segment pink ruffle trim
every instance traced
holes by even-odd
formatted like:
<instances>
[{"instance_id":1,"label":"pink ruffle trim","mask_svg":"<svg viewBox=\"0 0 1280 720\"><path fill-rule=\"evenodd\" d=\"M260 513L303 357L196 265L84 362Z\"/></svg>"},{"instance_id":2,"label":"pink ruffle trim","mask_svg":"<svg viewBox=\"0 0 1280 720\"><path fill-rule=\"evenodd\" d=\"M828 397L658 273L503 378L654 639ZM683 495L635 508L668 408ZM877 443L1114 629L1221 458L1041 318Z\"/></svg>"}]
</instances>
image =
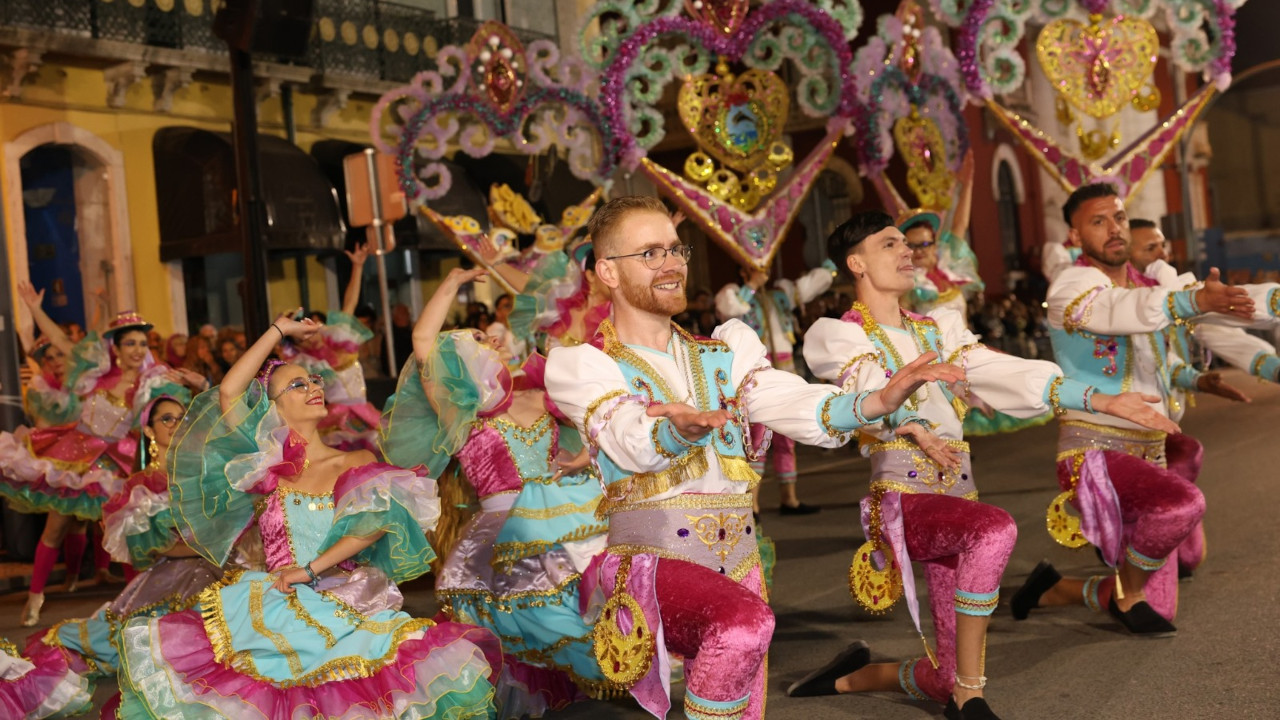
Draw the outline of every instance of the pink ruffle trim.
<instances>
[{"instance_id":1,"label":"pink ruffle trim","mask_svg":"<svg viewBox=\"0 0 1280 720\"><path fill-rule=\"evenodd\" d=\"M217 661L205 630L203 619L197 611L186 611L165 616L157 620L163 657L196 695L217 694L226 697L235 697L258 708L265 717L294 717L295 710L305 708L306 716L341 717L353 706L376 707L394 707L393 695L419 692L413 666L427 659L432 652L456 642L469 642L480 649L493 670L489 676L496 679L501 663L500 643L492 634L479 628L455 623L443 623L427 629L423 637L402 642L393 659L369 677L329 681L316 686L283 688L242 674Z\"/></svg>"}]
</instances>

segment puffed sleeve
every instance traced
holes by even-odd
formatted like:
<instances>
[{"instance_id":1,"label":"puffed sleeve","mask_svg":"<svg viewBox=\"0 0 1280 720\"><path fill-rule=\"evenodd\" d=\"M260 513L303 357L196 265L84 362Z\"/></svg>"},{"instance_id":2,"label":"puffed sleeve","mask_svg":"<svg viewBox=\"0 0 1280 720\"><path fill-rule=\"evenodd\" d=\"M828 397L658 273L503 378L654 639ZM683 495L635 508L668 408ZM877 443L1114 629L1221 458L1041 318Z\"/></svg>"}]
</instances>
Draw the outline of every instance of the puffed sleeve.
<instances>
[{"instance_id":1,"label":"puffed sleeve","mask_svg":"<svg viewBox=\"0 0 1280 720\"><path fill-rule=\"evenodd\" d=\"M340 476L334 490L334 523L317 550L322 553L343 537L365 538L381 532L379 539L356 555L357 562L377 567L398 584L430 572L430 563L437 556L424 534L433 529L440 516L440 505L436 484L424 467L405 469L381 463L371 463L348 471Z\"/></svg>"},{"instance_id":2,"label":"puffed sleeve","mask_svg":"<svg viewBox=\"0 0 1280 720\"><path fill-rule=\"evenodd\" d=\"M751 311L750 300L756 292L748 286L740 286L732 283L723 287L716 295L715 302L717 313L723 319L740 318Z\"/></svg>"},{"instance_id":3,"label":"puffed sleeve","mask_svg":"<svg viewBox=\"0 0 1280 720\"><path fill-rule=\"evenodd\" d=\"M1194 290L1172 290L1161 287L1125 288L1115 287L1106 275L1092 267L1074 266L1063 270L1050 287L1048 295L1048 321L1052 327L1070 332L1080 330L1109 335L1129 335L1160 330L1178 320L1194 317L1197 313L1192 296Z\"/></svg>"},{"instance_id":4,"label":"puffed sleeve","mask_svg":"<svg viewBox=\"0 0 1280 720\"><path fill-rule=\"evenodd\" d=\"M678 437L669 421L647 416L648 398L629 386L614 360L600 350L590 345L554 348L547 359L545 377L546 391L557 407L582 431L585 438L597 450L604 453L618 466L636 473L659 472L668 468L674 458L688 452L697 451L709 441L709 435L694 443Z\"/></svg>"}]
</instances>

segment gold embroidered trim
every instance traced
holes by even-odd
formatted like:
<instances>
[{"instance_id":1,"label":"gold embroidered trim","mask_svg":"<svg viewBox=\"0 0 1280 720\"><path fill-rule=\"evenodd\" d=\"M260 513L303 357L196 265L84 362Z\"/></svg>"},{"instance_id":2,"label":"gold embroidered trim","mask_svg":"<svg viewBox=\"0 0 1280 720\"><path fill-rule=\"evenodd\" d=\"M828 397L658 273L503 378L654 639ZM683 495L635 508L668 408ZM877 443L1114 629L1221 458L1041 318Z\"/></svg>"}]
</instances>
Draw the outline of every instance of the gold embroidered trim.
<instances>
[{"instance_id":1,"label":"gold embroidered trim","mask_svg":"<svg viewBox=\"0 0 1280 720\"><path fill-rule=\"evenodd\" d=\"M326 627L317 621L303 606L296 592L287 594L286 603L298 619L313 629L324 639L326 650L334 647L337 642L332 632Z\"/></svg>"},{"instance_id":2,"label":"gold embroidered trim","mask_svg":"<svg viewBox=\"0 0 1280 720\"><path fill-rule=\"evenodd\" d=\"M528 508L514 507L508 512L509 517L515 517L536 520L546 520L567 515L594 511L600 502L602 498L594 498L580 504L568 503L547 508Z\"/></svg>"},{"instance_id":3,"label":"gold embroidered trim","mask_svg":"<svg viewBox=\"0 0 1280 720\"><path fill-rule=\"evenodd\" d=\"M683 494L667 499L643 502L628 505L624 510L628 512L671 509L739 509L751 507L752 503L751 495L747 493L741 494Z\"/></svg>"},{"instance_id":4,"label":"gold embroidered trim","mask_svg":"<svg viewBox=\"0 0 1280 720\"><path fill-rule=\"evenodd\" d=\"M659 390L668 402L674 402L677 397L666 382L665 378L630 348L618 340L616 332L610 320L606 319L599 325L599 330L604 337L604 344L603 351L616 361L624 361L650 380Z\"/></svg>"},{"instance_id":5,"label":"gold embroidered trim","mask_svg":"<svg viewBox=\"0 0 1280 720\"><path fill-rule=\"evenodd\" d=\"M1069 335L1087 326L1090 321L1093 306L1091 302L1085 307L1083 316L1080 321L1076 322L1071 319L1078 307L1097 291L1105 288L1099 286L1090 289L1075 298L1066 305L1063 315L1063 328Z\"/></svg>"},{"instance_id":6,"label":"gold embroidered trim","mask_svg":"<svg viewBox=\"0 0 1280 720\"><path fill-rule=\"evenodd\" d=\"M1066 410L1061 407L1059 393L1061 385L1065 382L1065 378L1061 374L1052 380L1049 387L1049 399L1055 415L1059 417L1066 414Z\"/></svg>"},{"instance_id":7,"label":"gold embroidered trim","mask_svg":"<svg viewBox=\"0 0 1280 720\"><path fill-rule=\"evenodd\" d=\"M1276 317L1280 316L1280 289L1272 289L1268 295L1268 305L1271 316Z\"/></svg>"},{"instance_id":8,"label":"gold embroidered trim","mask_svg":"<svg viewBox=\"0 0 1280 720\"><path fill-rule=\"evenodd\" d=\"M661 558L681 560L706 568L706 565L691 557L662 547L633 544L610 544L607 551L609 554L626 557L641 554L650 554ZM736 582L741 582L760 561L758 545L730 572L725 576Z\"/></svg>"},{"instance_id":9,"label":"gold embroidered trim","mask_svg":"<svg viewBox=\"0 0 1280 720\"><path fill-rule=\"evenodd\" d=\"M848 373L850 374L849 378L845 381L845 385L856 376L856 372L862 363L869 361L880 365L879 358L876 354L870 353L865 353L854 357L844 364L836 374L834 379L838 382Z\"/></svg>"},{"instance_id":10,"label":"gold embroidered trim","mask_svg":"<svg viewBox=\"0 0 1280 720\"><path fill-rule=\"evenodd\" d=\"M884 479L878 479L870 482L869 487L872 490L879 490L885 492L898 492L904 494L929 494L927 493L922 493L920 487L909 485L892 480ZM959 497L963 499L975 501L979 499L979 492L976 490L958 496L952 495L952 497ZM947 488L940 486L933 494L947 494Z\"/></svg>"},{"instance_id":11,"label":"gold embroidered trim","mask_svg":"<svg viewBox=\"0 0 1280 720\"><path fill-rule=\"evenodd\" d=\"M659 433L662 423L665 418L660 418L651 425L651 440L654 448L658 454L669 459L674 459L679 457L680 453L674 453L667 450L663 445L659 437ZM673 427L673 436L678 436Z\"/></svg>"},{"instance_id":12,"label":"gold embroidered trim","mask_svg":"<svg viewBox=\"0 0 1280 720\"><path fill-rule=\"evenodd\" d=\"M597 412L601 405L613 399L627 395L627 392L623 390L613 390L597 398L590 403L583 418L583 427L588 426L593 415Z\"/></svg>"},{"instance_id":13,"label":"gold embroidered trim","mask_svg":"<svg viewBox=\"0 0 1280 720\"><path fill-rule=\"evenodd\" d=\"M951 353L945 363L954 364L957 359L962 359L967 366L967 354L972 350L980 348L985 349L986 347L982 342L976 342L962 346Z\"/></svg>"},{"instance_id":14,"label":"gold embroidered trim","mask_svg":"<svg viewBox=\"0 0 1280 720\"><path fill-rule=\"evenodd\" d=\"M1156 441L1163 442L1167 436L1163 431L1120 428L1077 420L1069 420L1060 422L1060 427L1077 427L1102 434L1125 439L1152 442Z\"/></svg>"},{"instance_id":15,"label":"gold embroidered trim","mask_svg":"<svg viewBox=\"0 0 1280 720\"><path fill-rule=\"evenodd\" d=\"M1264 380L1262 376L1262 368L1269 356L1267 353L1259 353L1251 365L1250 374Z\"/></svg>"},{"instance_id":16,"label":"gold embroidered trim","mask_svg":"<svg viewBox=\"0 0 1280 720\"><path fill-rule=\"evenodd\" d=\"M881 442L871 445L869 452L872 455L886 451L897 450L902 450L914 452L924 452L915 442L901 437L890 441ZM970 453L970 446L966 441L949 439L944 441L948 447L964 453Z\"/></svg>"},{"instance_id":17,"label":"gold embroidered trim","mask_svg":"<svg viewBox=\"0 0 1280 720\"><path fill-rule=\"evenodd\" d=\"M295 676L302 675L303 669L298 653L289 643L285 636L269 628L265 621L263 604L266 581L258 580L250 581L249 608L251 624L254 630L271 641L279 653L283 655L289 666L291 673Z\"/></svg>"},{"instance_id":18,"label":"gold embroidered trim","mask_svg":"<svg viewBox=\"0 0 1280 720\"><path fill-rule=\"evenodd\" d=\"M593 653L605 678L620 688L629 688L648 674L652 666L656 648L656 637L649 625L641 606L627 590L626 586L631 566L631 558L624 557L616 572L614 589L601 611L592 633ZM628 632L622 632L622 609L626 609L632 626Z\"/></svg>"},{"instance_id":19,"label":"gold embroidered trim","mask_svg":"<svg viewBox=\"0 0 1280 720\"><path fill-rule=\"evenodd\" d=\"M830 414L831 410L830 407L832 402L837 398L843 396L840 394L833 393L824 400L821 406L820 421L823 428L830 438L843 438L847 433L839 431L832 426L832 422Z\"/></svg>"},{"instance_id":20,"label":"gold embroidered trim","mask_svg":"<svg viewBox=\"0 0 1280 720\"><path fill-rule=\"evenodd\" d=\"M583 540L608 532L608 526L604 524L581 525L571 532L553 540L542 540L526 542L515 542L496 544L493 550L493 556L490 563L493 568L507 573L515 563L524 558L544 554L559 545Z\"/></svg>"}]
</instances>

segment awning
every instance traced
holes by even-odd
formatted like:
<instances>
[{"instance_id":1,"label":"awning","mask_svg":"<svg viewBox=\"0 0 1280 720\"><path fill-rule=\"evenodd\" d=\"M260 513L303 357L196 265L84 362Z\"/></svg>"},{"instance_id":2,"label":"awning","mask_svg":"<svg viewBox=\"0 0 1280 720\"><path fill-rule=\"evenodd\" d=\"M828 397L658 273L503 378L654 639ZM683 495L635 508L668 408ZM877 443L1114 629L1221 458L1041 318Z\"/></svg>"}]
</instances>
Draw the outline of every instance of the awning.
<instances>
[{"instance_id":1,"label":"awning","mask_svg":"<svg viewBox=\"0 0 1280 720\"><path fill-rule=\"evenodd\" d=\"M241 250L235 197L235 167L232 134L189 127L166 127L156 132L153 143L162 262ZM340 212L337 193L311 157L281 137L258 134L262 186L267 226L263 237L269 252L337 252L343 249L347 229Z\"/></svg>"},{"instance_id":2,"label":"awning","mask_svg":"<svg viewBox=\"0 0 1280 720\"><path fill-rule=\"evenodd\" d=\"M432 253L456 255L461 251L447 238L421 213L411 206L409 215L394 224L396 247ZM441 162L452 172L452 185L446 197L431 202L431 206L446 215L469 215L478 219L487 227L485 196L471 181L463 168L446 160ZM346 195L342 159L351 154L361 152L369 146L342 140L321 140L312 145L311 154L325 175L338 190L343 214L346 218ZM365 228L351 228L348 234L347 247L351 248L367 239Z\"/></svg>"}]
</instances>

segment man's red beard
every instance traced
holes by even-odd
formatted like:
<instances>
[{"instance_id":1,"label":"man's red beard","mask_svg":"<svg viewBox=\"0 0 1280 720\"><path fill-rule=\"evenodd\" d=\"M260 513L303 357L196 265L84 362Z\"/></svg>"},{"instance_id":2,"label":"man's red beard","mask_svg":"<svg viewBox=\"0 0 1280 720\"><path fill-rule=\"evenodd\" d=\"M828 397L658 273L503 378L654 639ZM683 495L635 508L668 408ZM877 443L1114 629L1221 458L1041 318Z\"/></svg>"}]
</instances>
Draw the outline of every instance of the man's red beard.
<instances>
[{"instance_id":1,"label":"man's red beard","mask_svg":"<svg viewBox=\"0 0 1280 720\"><path fill-rule=\"evenodd\" d=\"M671 274L663 278L654 280L652 284L637 283L623 275L619 289L628 304L639 310L656 315L671 317L684 311L687 306L687 299L684 293L660 293L651 286L673 281L679 281L683 287L684 280L677 274Z\"/></svg>"}]
</instances>

